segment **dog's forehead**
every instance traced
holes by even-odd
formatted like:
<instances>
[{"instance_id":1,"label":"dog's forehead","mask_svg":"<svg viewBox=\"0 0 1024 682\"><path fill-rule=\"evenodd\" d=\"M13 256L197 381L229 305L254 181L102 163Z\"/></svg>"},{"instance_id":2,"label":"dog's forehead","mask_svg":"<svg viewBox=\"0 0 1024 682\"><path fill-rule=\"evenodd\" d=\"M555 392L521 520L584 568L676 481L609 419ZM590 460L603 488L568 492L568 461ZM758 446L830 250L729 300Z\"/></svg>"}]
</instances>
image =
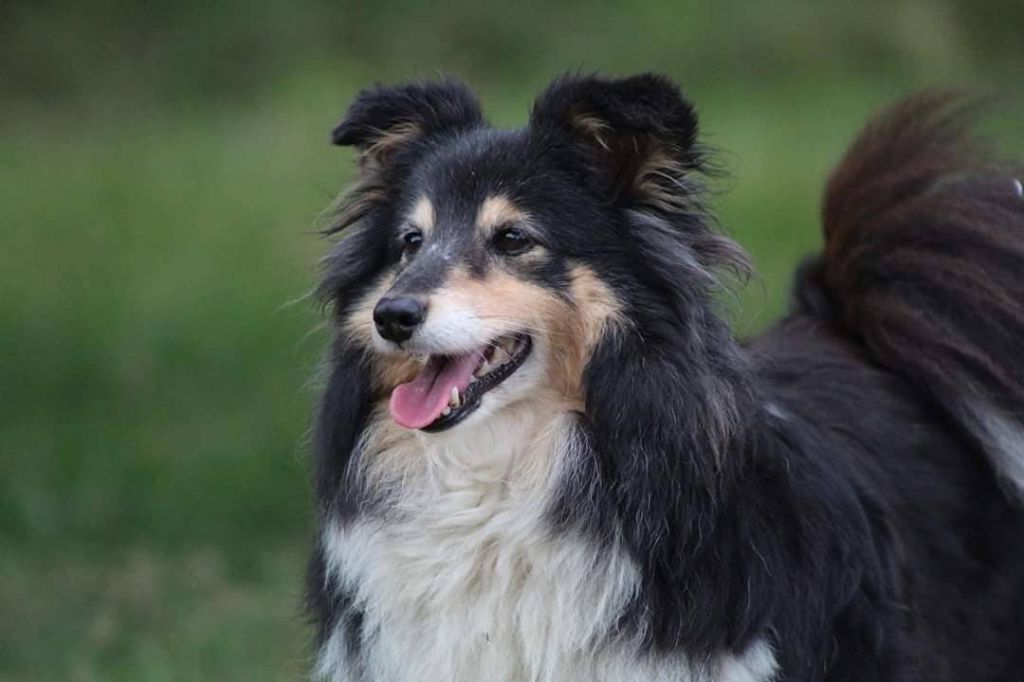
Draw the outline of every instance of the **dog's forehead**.
<instances>
[{"instance_id":1,"label":"dog's forehead","mask_svg":"<svg viewBox=\"0 0 1024 682\"><path fill-rule=\"evenodd\" d=\"M536 170L537 160L532 158L530 147L522 131L506 131L484 130L471 133L450 141L437 149L417 169L410 187L410 207L417 212L426 213L425 202L429 203L433 221L437 226L464 227L494 222L504 213L509 220L521 203L528 200L531 188L530 169Z\"/></svg>"}]
</instances>

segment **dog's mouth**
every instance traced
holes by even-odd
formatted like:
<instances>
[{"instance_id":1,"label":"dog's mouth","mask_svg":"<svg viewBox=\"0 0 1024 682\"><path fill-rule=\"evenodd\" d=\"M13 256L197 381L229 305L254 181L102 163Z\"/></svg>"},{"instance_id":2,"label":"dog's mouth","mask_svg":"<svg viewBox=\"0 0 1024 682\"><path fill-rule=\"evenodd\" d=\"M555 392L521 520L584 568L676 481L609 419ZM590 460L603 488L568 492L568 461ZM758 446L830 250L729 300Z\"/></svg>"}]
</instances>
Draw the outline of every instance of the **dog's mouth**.
<instances>
[{"instance_id":1,"label":"dog's mouth","mask_svg":"<svg viewBox=\"0 0 1024 682\"><path fill-rule=\"evenodd\" d=\"M392 418L402 427L430 432L439 432L455 426L479 407L484 394L500 385L521 367L532 350L532 340L528 334L518 333L498 338L482 348L463 355L433 355L429 357L418 375L411 381L397 386L391 394L389 406Z\"/></svg>"}]
</instances>

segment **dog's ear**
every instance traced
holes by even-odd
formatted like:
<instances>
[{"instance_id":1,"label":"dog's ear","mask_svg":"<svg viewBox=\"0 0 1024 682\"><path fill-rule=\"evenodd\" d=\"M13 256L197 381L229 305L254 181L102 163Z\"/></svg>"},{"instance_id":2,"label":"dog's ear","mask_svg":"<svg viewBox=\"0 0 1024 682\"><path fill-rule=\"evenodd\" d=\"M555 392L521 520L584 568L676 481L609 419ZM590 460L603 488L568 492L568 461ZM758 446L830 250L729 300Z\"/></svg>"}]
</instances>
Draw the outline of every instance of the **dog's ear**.
<instances>
[{"instance_id":1,"label":"dog's ear","mask_svg":"<svg viewBox=\"0 0 1024 682\"><path fill-rule=\"evenodd\" d=\"M609 79L597 76L566 75L555 81L538 97L531 114L531 127L562 134L588 158L601 191L616 199L630 200L668 208L678 206L680 193L688 173L699 167L700 157L695 147L697 116L677 86L664 76L644 74L623 79Z\"/></svg>"},{"instance_id":2,"label":"dog's ear","mask_svg":"<svg viewBox=\"0 0 1024 682\"><path fill-rule=\"evenodd\" d=\"M331 141L338 146L355 146L360 154L360 165L364 172L372 172L386 168L396 153L439 136L454 134L482 125L483 118L478 101L466 85L454 79L394 86L378 86L360 92L349 108L344 119L331 133Z\"/></svg>"}]
</instances>

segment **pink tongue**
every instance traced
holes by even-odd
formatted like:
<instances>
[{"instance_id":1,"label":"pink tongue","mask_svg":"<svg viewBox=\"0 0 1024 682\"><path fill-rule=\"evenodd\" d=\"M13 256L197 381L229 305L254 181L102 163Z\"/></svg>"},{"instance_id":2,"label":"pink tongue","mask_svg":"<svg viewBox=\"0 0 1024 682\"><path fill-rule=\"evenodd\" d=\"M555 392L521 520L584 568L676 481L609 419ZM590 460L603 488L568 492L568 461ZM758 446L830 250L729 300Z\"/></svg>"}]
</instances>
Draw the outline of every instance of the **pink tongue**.
<instances>
[{"instance_id":1,"label":"pink tongue","mask_svg":"<svg viewBox=\"0 0 1024 682\"><path fill-rule=\"evenodd\" d=\"M389 407L392 417L400 426L410 429L420 429L437 420L448 403L452 387L457 387L461 396L469 384L473 373L480 365L483 358L480 352L474 352L466 355L444 359L431 358L418 375L412 381L397 386L391 394Z\"/></svg>"}]
</instances>

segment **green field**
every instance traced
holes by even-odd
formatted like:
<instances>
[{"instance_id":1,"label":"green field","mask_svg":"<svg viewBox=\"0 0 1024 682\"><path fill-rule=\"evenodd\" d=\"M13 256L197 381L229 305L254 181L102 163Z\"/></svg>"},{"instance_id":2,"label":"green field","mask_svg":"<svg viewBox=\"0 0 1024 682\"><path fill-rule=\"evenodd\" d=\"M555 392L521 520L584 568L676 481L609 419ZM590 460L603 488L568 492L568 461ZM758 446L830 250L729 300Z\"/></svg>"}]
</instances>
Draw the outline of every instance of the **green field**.
<instances>
[{"instance_id":1,"label":"green field","mask_svg":"<svg viewBox=\"0 0 1024 682\"><path fill-rule=\"evenodd\" d=\"M817 216L820 191L829 168L870 111L900 95L934 84L979 87L1006 95L989 127L1010 151L1024 151L1024 89L1019 88L1024 7L1016 3L895 2L819 9L820 3L778 2L756 8L734 1L705 6L664 2L601 5L521 3L494 9L459 1L446 8L306 4L187 3L143 10L127 2L108 0L89 6L14 2L0 16L0 378L0 680L274 680L303 678L309 639L299 608L305 545L311 533L305 445L318 359L327 334L309 293L325 243L315 232L318 214L350 176L351 154L328 146L327 133L359 86L449 70L477 86L492 120L502 126L522 123L532 97L550 77L569 68L666 71L683 83L701 113L706 137L729 175L713 182L722 226L752 252L759 275L744 292L735 324L744 332L763 326L784 310L791 267L819 243Z\"/></svg>"}]
</instances>

